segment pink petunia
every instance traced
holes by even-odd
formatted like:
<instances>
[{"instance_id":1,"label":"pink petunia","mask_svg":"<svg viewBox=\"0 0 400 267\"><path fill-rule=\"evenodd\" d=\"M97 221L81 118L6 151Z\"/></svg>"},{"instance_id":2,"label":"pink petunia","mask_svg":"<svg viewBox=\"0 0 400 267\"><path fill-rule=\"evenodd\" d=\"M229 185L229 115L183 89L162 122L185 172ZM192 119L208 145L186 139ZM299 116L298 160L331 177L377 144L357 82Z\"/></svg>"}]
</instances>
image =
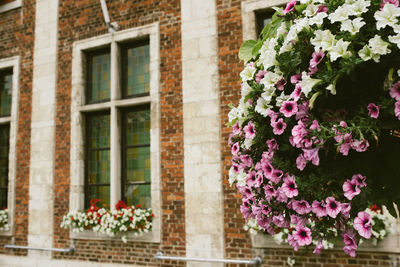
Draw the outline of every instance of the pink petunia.
<instances>
[{"instance_id":1,"label":"pink petunia","mask_svg":"<svg viewBox=\"0 0 400 267\"><path fill-rule=\"evenodd\" d=\"M276 169L274 169L270 177L269 176L269 180L276 184L279 183L283 175L283 171Z\"/></svg>"},{"instance_id":2,"label":"pink petunia","mask_svg":"<svg viewBox=\"0 0 400 267\"><path fill-rule=\"evenodd\" d=\"M351 144L351 148L357 151L358 152L365 152L369 146L369 143L367 139L362 139L364 140L352 140Z\"/></svg>"},{"instance_id":3,"label":"pink petunia","mask_svg":"<svg viewBox=\"0 0 400 267\"><path fill-rule=\"evenodd\" d=\"M298 243L294 236L295 235L288 235L288 241L289 245L293 247L294 251L298 251L299 244Z\"/></svg>"},{"instance_id":4,"label":"pink petunia","mask_svg":"<svg viewBox=\"0 0 400 267\"><path fill-rule=\"evenodd\" d=\"M246 138L251 139L253 139L255 136L255 127L253 122L251 121L249 122L248 122L247 126L244 127L244 130Z\"/></svg>"},{"instance_id":5,"label":"pink petunia","mask_svg":"<svg viewBox=\"0 0 400 267\"><path fill-rule=\"evenodd\" d=\"M247 186L237 186L240 193L242 194L242 198L246 200L253 200L254 198L254 196L251 188Z\"/></svg>"},{"instance_id":6,"label":"pink petunia","mask_svg":"<svg viewBox=\"0 0 400 267\"><path fill-rule=\"evenodd\" d=\"M242 155L240 155L240 159L244 167L251 167L253 165L253 161L250 155L244 154Z\"/></svg>"},{"instance_id":7,"label":"pink petunia","mask_svg":"<svg viewBox=\"0 0 400 267\"><path fill-rule=\"evenodd\" d=\"M306 227L300 226L299 225L293 233L294 238L297 242L299 246L306 246L311 244L312 242L312 237L310 229Z\"/></svg>"},{"instance_id":8,"label":"pink petunia","mask_svg":"<svg viewBox=\"0 0 400 267\"><path fill-rule=\"evenodd\" d=\"M313 165L318 166L319 166L320 161L318 152L319 152L320 147L315 147L317 148L309 149L303 149L304 155L304 157L307 161L311 161Z\"/></svg>"},{"instance_id":9,"label":"pink petunia","mask_svg":"<svg viewBox=\"0 0 400 267\"><path fill-rule=\"evenodd\" d=\"M343 138L343 143L341 144L339 148L339 152L343 154L345 156L347 156L349 151L351 147L352 141L352 137L351 133L346 133Z\"/></svg>"},{"instance_id":10,"label":"pink petunia","mask_svg":"<svg viewBox=\"0 0 400 267\"><path fill-rule=\"evenodd\" d=\"M277 85L275 85L278 90L283 91L286 84L286 80L283 78L282 78L275 84Z\"/></svg>"},{"instance_id":11,"label":"pink petunia","mask_svg":"<svg viewBox=\"0 0 400 267\"><path fill-rule=\"evenodd\" d=\"M286 117L290 117L298 112L298 107L296 102L294 101L284 101L280 109L280 112Z\"/></svg>"},{"instance_id":12,"label":"pink petunia","mask_svg":"<svg viewBox=\"0 0 400 267\"><path fill-rule=\"evenodd\" d=\"M312 212L318 217L323 217L327 216L327 211L326 206L324 202L325 201L320 201L320 202L315 200L312 204Z\"/></svg>"},{"instance_id":13,"label":"pink petunia","mask_svg":"<svg viewBox=\"0 0 400 267\"><path fill-rule=\"evenodd\" d=\"M302 88L300 84L298 84L300 83L296 84L295 88L289 97L295 101L298 101L299 100L302 93Z\"/></svg>"},{"instance_id":14,"label":"pink petunia","mask_svg":"<svg viewBox=\"0 0 400 267\"><path fill-rule=\"evenodd\" d=\"M274 151L278 150L279 148L278 144L277 143L276 139L273 138L268 140L267 139L266 143L269 149L270 149Z\"/></svg>"},{"instance_id":15,"label":"pink petunia","mask_svg":"<svg viewBox=\"0 0 400 267\"><path fill-rule=\"evenodd\" d=\"M265 199L269 202L270 202L272 198L276 196L276 191L272 185L268 184L263 187L265 195Z\"/></svg>"},{"instance_id":16,"label":"pink petunia","mask_svg":"<svg viewBox=\"0 0 400 267\"><path fill-rule=\"evenodd\" d=\"M383 0L380 7L380 9L381 11L386 4L391 4L395 6L396 7L400 6L399 5L399 1L397 0Z\"/></svg>"},{"instance_id":17,"label":"pink petunia","mask_svg":"<svg viewBox=\"0 0 400 267\"><path fill-rule=\"evenodd\" d=\"M294 6L295 6L297 1L295 0L293 0L289 2L286 6L283 12L282 12L284 15L292 11L293 9L294 11Z\"/></svg>"},{"instance_id":18,"label":"pink petunia","mask_svg":"<svg viewBox=\"0 0 400 267\"><path fill-rule=\"evenodd\" d=\"M303 154L299 154L299 155L296 159L296 165L299 170L303 171L306 166L307 162L308 161L304 158Z\"/></svg>"},{"instance_id":19,"label":"pink petunia","mask_svg":"<svg viewBox=\"0 0 400 267\"><path fill-rule=\"evenodd\" d=\"M240 147L238 142L236 142L232 147L231 151L232 155L238 155L239 151L240 151Z\"/></svg>"},{"instance_id":20,"label":"pink petunia","mask_svg":"<svg viewBox=\"0 0 400 267\"><path fill-rule=\"evenodd\" d=\"M317 13L321 13L322 12L327 13L328 12L328 8L323 4L321 4L318 8L316 12Z\"/></svg>"},{"instance_id":21,"label":"pink petunia","mask_svg":"<svg viewBox=\"0 0 400 267\"><path fill-rule=\"evenodd\" d=\"M390 89L390 93L389 91L391 97L395 99L396 101L400 101L400 81L399 81L395 83L394 83Z\"/></svg>"},{"instance_id":22,"label":"pink petunia","mask_svg":"<svg viewBox=\"0 0 400 267\"><path fill-rule=\"evenodd\" d=\"M321 129L317 120L313 120L312 124L310 126L310 130L314 130L321 131Z\"/></svg>"},{"instance_id":23,"label":"pink petunia","mask_svg":"<svg viewBox=\"0 0 400 267\"><path fill-rule=\"evenodd\" d=\"M298 201L296 200L292 202L292 204L293 210L297 212L297 213L301 215L306 214L312 211L310 210L312 209L308 202L306 200L302 200Z\"/></svg>"},{"instance_id":24,"label":"pink petunia","mask_svg":"<svg viewBox=\"0 0 400 267\"><path fill-rule=\"evenodd\" d=\"M256 175L256 183L253 185L257 188L261 186L263 182L263 175L262 171L258 171Z\"/></svg>"},{"instance_id":25,"label":"pink petunia","mask_svg":"<svg viewBox=\"0 0 400 267\"><path fill-rule=\"evenodd\" d=\"M309 122L309 101L303 101L298 107L299 110L296 115L296 120L300 120L306 123L308 120Z\"/></svg>"},{"instance_id":26,"label":"pink petunia","mask_svg":"<svg viewBox=\"0 0 400 267\"><path fill-rule=\"evenodd\" d=\"M286 174L283 180L284 181L282 187L282 189L285 194L288 198L292 198L298 195L298 191L296 182L294 176L289 176L291 175Z\"/></svg>"},{"instance_id":27,"label":"pink petunia","mask_svg":"<svg viewBox=\"0 0 400 267\"><path fill-rule=\"evenodd\" d=\"M277 215L273 216L272 222L278 227L288 227L289 225L290 224L286 221L284 216L282 215Z\"/></svg>"},{"instance_id":28,"label":"pink petunia","mask_svg":"<svg viewBox=\"0 0 400 267\"><path fill-rule=\"evenodd\" d=\"M290 81L292 84L296 84L298 83L302 80L301 77L302 79L302 74L296 74L291 76Z\"/></svg>"},{"instance_id":29,"label":"pink petunia","mask_svg":"<svg viewBox=\"0 0 400 267\"><path fill-rule=\"evenodd\" d=\"M268 71L260 70L259 70L256 75L255 77L255 81L259 84L260 84L260 82L264 77L264 76L267 72Z\"/></svg>"},{"instance_id":30,"label":"pink petunia","mask_svg":"<svg viewBox=\"0 0 400 267\"><path fill-rule=\"evenodd\" d=\"M287 203L288 199L285 193L283 192L282 187L279 187L276 191L276 201L282 203Z\"/></svg>"},{"instance_id":31,"label":"pink petunia","mask_svg":"<svg viewBox=\"0 0 400 267\"><path fill-rule=\"evenodd\" d=\"M321 50L317 52L315 51L313 52L312 57L309 64L310 67L313 68L317 67L318 64L322 61L325 56L324 52Z\"/></svg>"},{"instance_id":32,"label":"pink petunia","mask_svg":"<svg viewBox=\"0 0 400 267\"><path fill-rule=\"evenodd\" d=\"M367 107L368 111L368 115L373 118L377 119L379 115L380 107L373 103L369 103Z\"/></svg>"},{"instance_id":33,"label":"pink petunia","mask_svg":"<svg viewBox=\"0 0 400 267\"><path fill-rule=\"evenodd\" d=\"M319 255L320 254L322 249L323 249L322 240L320 239L317 244L313 252L315 255Z\"/></svg>"},{"instance_id":34,"label":"pink petunia","mask_svg":"<svg viewBox=\"0 0 400 267\"><path fill-rule=\"evenodd\" d=\"M357 185L361 187L363 187L367 186L366 180L366 176L364 176L360 174L354 174L351 181Z\"/></svg>"},{"instance_id":35,"label":"pink petunia","mask_svg":"<svg viewBox=\"0 0 400 267\"><path fill-rule=\"evenodd\" d=\"M252 217L253 215L251 211L251 203L247 200L242 200L242 205L240 206L240 210L245 219L247 220L247 219Z\"/></svg>"},{"instance_id":36,"label":"pink petunia","mask_svg":"<svg viewBox=\"0 0 400 267\"><path fill-rule=\"evenodd\" d=\"M399 121L400 119L400 101L399 101L395 103L395 107L394 111L395 115L398 119Z\"/></svg>"},{"instance_id":37,"label":"pink petunia","mask_svg":"<svg viewBox=\"0 0 400 267\"><path fill-rule=\"evenodd\" d=\"M348 255L352 257L354 257L356 256L355 252L357 249L357 244L355 240L355 237L353 233L346 233L343 235L345 246L343 249L344 252Z\"/></svg>"},{"instance_id":38,"label":"pink petunia","mask_svg":"<svg viewBox=\"0 0 400 267\"><path fill-rule=\"evenodd\" d=\"M341 212L345 218L349 218L350 217L350 213L351 207L350 203L341 203Z\"/></svg>"},{"instance_id":39,"label":"pink petunia","mask_svg":"<svg viewBox=\"0 0 400 267\"><path fill-rule=\"evenodd\" d=\"M283 120L281 117L279 120L273 123L271 123L271 124L273 128L273 132L275 135L279 135L283 134L283 133L285 130L287 126L287 125Z\"/></svg>"},{"instance_id":40,"label":"pink petunia","mask_svg":"<svg viewBox=\"0 0 400 267\"><path fill-rule=\"evenodd\" d=\"M272 174L274 169L270 162L266 161L261 161L261 166L263 173L264 171L264 176L269 179L271 178Z\"/></svg>"},{"instance_id":41,"label":"pink petunia","mask_svg":"<svg viewBox=\"0 0 400 267\"><path fill-rule=\"evenodd\" d=\"M290 217L291 221L289 222L294 225L298 225L305 226L305 225L307 221L307 219L303 217L302 217L292 214Z\"/></svg>"},{"instance_id":42,"label":"pink petunia","mask_svg":"<svg viewBox=\"0 0 400 267\"><path fill-rule=\"evenodd\" d=\"M341 203L337 201L336 201L334 197L327 197L326 202L327 215L333 218L337 218L335 217L340 213L341 209Z\"/></svg>"},{"instance_id":43,"label":"pink petunia","mask_svg":"<svg viewBox=\"0 0 400 267\"><path fill-rule=\"evenodd\" d=\"M246 183L249 187L253 187L256 183L256 174L258 174L254 171L253 171L249 172L249 173L246 179Z\"/></svg>"},{"instance_id":44,"label":"pink petunia","mask_svg":"<svg viewBox=\"0 0 400 267\"><path fill-rule=\"evenodd\" d=\"M305 124L300 120L299 120L297 125L296 125L293 127L291 132L293 137L293 143L297 146L301 142L303 138L307 136L308 132Z\"/></svg>"},{"instance_id":45,"label":"pink petunia","mask_svg":"<svg viewBox=\"0 0 400 267\"><path fill-rule=\"evenodd\" d=\"M237 121L232 127L232 134L235 135L239 134L240 133L240 129L239 124Z\"/></svg>"},{"instance_id":46,"label":"pink petunia","mask_svg":"<svg viewBox=\"0 0 400 267\"><path fill-rule=\"evenodd\" d=\"M352 200L356 195L360 194L361 190L360 189L355 182L353 182L349 180L345 181L342 187L344 192L344 196L349 200Z\"/></svg>"},{"instance_id":47,"label":"pink petunia","mask_svg":"<svg viewBox=\"0 0 400 267\"><path fill-rule=\"evenodd\" d=\"M358 214L356 218L354 220L353 226L356 231L357 231L359 235L367 239L369 239L370 238L372 233L371 232L372 227L371 222L371 218L369 214L367 212L361 211L362 212L358 212Z\"/></svg>"}]
</instances>

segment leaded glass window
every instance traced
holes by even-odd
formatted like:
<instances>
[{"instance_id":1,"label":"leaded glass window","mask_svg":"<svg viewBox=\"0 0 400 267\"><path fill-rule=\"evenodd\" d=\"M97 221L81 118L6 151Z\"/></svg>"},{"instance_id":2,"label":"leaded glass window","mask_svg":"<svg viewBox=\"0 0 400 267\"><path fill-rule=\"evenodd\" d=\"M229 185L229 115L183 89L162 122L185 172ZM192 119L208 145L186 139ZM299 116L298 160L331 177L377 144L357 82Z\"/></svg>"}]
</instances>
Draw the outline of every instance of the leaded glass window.
<instances>
[{"instance_id":1,"label":"leaded glass window","mask_svg":"<svg viewBox=\"0 0 400 267\"><path fill-rule=\"evenodd\" d=\"M108 49L104 50L88 53L87 60L87 102L88 104L107 101L110 99L110 82L111 64L110 53Z\"/></svg>"},{"instance_id":2,"label":"leaded glass window","mask_svg":"<svg viewBox=\"0 0 400 267\"><path fill-rule=\"evenodd\" d=\"M11 69L0 72L0 117L9 116L10 116L11 112L12 87L13 74Z\"/></svg>"},{"instance_id":3,"label":"leaded glass window","mask_svg":"<svg viewBox=\"0 0 400 267\"><path fill-rule=\"evenodd\" d=\"M106 208L110 201L110 115L106 113L96 113L87 115L86 130L86 144L87 148L86 163L86 174L87 178L86 183L86 207L89 207L90 200L95 199L101 199L100 205Z\"/></svg>"},{"instance_id":4,"label":"leaded glass window","mask_svg":"<svg viewBox=\"0 0 400 267\"><path fill-rule=\"evenodd\" d=\"M122 152L122 156L123 162L122 166L123 170L123 178L122 195L127 204L132 205L140 204L143 207L151 208L150 187L151 180L150 179L150 111L148 106L138 108L124 111L123 115Z\"/></svg>"},{"instance_id":5,"label":"leaded glass window","mask_svg":"<svg viewBox=\"0 0 400 267\"><path fill-rule=\"evenodd\" d=\"M8 159L9 151L9 125L7 124L5 125L1 125L0 128L0 210L6 208L7 208L8 190L8 165L9 157Z\"/></svg>"},{"instance_id":6,"label":"leaded glass window","mask_svg":"<svg viewBox=\"0 0 400 267\"><path fill-rule=\"evenodd\" d=\"M260 35L264 27L272 21L272 17L274 13L274 10L268 9L267 10L257 11L256 14L256 28L257 36L261 36Z\"/></svg>"},{"instance_id":7,"label":"leaded glass window","mask_svg":"<svg viewBox=\"0 0 400 267\"><path fill-rule=\"evenodd\" d=\"M150 70L149 66L150 62L149 46L148 42L141 42L139 43L135 43L134 45L124 46L122 50L122 61L121 59L123 73L122 78L122 84L123 96L126 97L140 96L141 95L149 94L150 90Z\"/></svg>"}]
</instances>

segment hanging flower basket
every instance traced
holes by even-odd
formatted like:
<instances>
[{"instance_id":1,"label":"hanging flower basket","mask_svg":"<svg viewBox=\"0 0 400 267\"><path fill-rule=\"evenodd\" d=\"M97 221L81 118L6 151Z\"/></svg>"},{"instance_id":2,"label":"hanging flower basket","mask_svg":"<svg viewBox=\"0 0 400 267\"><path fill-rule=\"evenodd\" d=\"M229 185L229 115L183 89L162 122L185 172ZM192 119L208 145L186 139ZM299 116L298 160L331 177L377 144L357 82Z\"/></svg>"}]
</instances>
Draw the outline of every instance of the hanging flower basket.
<instances>
[{"instance_id":1,"label":"hanging flower basket","mask_svg":"<svg viewBox=\"0 0 400 267\"><path fill-rule=\"evenodd\" d=\"M229 184L235 184L242 196L241 211L251 229L265 231L290 244L296 250L300 247L314 246L316 255L340 239L344 241L344 252L353 257L363 239L383 239L390 229L389 211L382 213L379 206L385 205L394 216L393 202L400 203L400 139L396 136L400 129L400 11L398 0L371 1L367 0L303 0L290 2L285 9L277 9L270 24L264 28L259 41L246 41L240 49L239 56L246 64L240 75L242 83L240 103L229 112L229 125L233 127L229 140L232 153L232 165L229 175Z\"/></svg>"},{"instance_id":2,"label":"hanging flower basket","mask_svg":"<svg viewBox=\"0 0 400 267\"><path fill-rule=\"evenodd\" d=\"M6 209L2 210L0 210L0 231L7 231L9 230L8 217L8 210Z\"/></svg>"},{"instance_id":3,"label":"hanging flower basket","mask_svg":"<svg viewBox=\"0 0 400 267\"><path fill-rule=\"evenodd\" d=\"M140 205L128 207L123 201L119 201L116 205L116 209L111 211L104 208L100 208L95 205L101 200L95 199L91 201L91 205L87 212L72 211L62 218L61 228L70 229L75 232L81 232L85 230L90 230L104 234L113 237L117 233L134 233L135 235L148 232L152 230L152 220L154 216L152 213L151 209L141 209ZM127 236L123 234L122 239L123 242L127 242Z\"/></svg>"}]
</instances>

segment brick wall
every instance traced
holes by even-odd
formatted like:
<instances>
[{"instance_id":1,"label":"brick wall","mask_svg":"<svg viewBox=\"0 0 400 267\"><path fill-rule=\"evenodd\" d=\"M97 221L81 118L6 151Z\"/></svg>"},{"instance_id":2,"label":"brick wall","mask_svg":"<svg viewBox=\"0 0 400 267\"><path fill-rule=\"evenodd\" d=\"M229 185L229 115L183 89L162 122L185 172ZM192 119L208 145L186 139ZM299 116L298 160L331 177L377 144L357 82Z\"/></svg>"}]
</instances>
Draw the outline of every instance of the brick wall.
<instances>
[{"instance_id":1,"label":"brick wall","mask_svg":"<svg viewBox=\"0 0 400 267\"><path fill-rule=\"evenodd\" d=\"M161 250L166 254L185 255L185 245L183 163L182 89L181 80L180 0L170 0L158 1L143 0L141 1L107 1L111 21L117 21L121 30L157 22L160 22L160 74L161 140L162 229L162 239L161 244L130 242L124 244L120 241L111 242L107 241L96 241L76 240L75 245L77 249L76 253L68 255L56 253L55 258L149 265L155 265L154 256L157 251ZM68 231L59 228L62 218L69 210L70 156L70 126L72 43L76 41L107 33L99 0L62 0L59 7L59 34L57 100L55 164L54 241L54 247L68 247L70 243ZM164 266L178 266L176 262L164 262Z\"/></svg>"},{"instance_id":2,"label":"brick wall","mask_svg":"<svg viewBox=\"0 0 400 267\"><path fill-rule=\"evenodd\" d=\"M15 244L22 245L27 245L28 223L28 206L30 149L31 102L32 90L33 62L34 31L35 15L35 0L24 0L23 7L5 12L0 14L0 58L7 58L13 56L20 56L20 66L18 120L18 130L16 155L17 159L16 172L16 180L15 189L16 193L15 202L15 221L14 219L15 232L14 236ZM26 251L14 250L12 251L3 249L4 244L12 242L10 238L0 236L0 254L7 253L7 254L26 255Z\"/></svg>"}]
</instances>

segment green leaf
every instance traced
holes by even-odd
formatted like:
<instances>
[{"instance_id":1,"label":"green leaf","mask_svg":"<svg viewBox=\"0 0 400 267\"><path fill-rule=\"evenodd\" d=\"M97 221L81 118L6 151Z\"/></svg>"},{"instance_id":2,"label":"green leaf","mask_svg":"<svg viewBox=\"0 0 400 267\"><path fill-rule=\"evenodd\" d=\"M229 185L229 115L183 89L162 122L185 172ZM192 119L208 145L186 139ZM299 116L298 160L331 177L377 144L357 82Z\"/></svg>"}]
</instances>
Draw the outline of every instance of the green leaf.
<instances>
[{"instance_id":1,"label":"green leaf","mask_svg":"<svg viewBox=\"0 0 400 267\"><path fill-rule=\"evenodd\" d=\"M262 38L263 36L263 41L273 36L275 33L277 29L283 21L283 17L279 17L279 12L276 12L272 17L272 21L264 27L261 33Z\"/></svg>"},{"instance_id":2,"label":"green leaf","mask_svg":"<svg viewBox=\"0 0 400 267\"><path fill-rule=\"evenodd\" d=\"M253 48L252 52L252 56L255 58L256 58L263 44L263 41L261 40L259 40Z\"/></svg>"},{"instance_id":3,"label":"green leaf","mask_svg":"<svg viewBox=\"0 0 400 267\"><path fill-rule=\"evenodd\" d=\"M238 55L240 60L247 62L251 59L253 58L252 53L254 46L258 43L254 40L248 40L244 42L241 47Z\"/></svg>"}]
</instances>

